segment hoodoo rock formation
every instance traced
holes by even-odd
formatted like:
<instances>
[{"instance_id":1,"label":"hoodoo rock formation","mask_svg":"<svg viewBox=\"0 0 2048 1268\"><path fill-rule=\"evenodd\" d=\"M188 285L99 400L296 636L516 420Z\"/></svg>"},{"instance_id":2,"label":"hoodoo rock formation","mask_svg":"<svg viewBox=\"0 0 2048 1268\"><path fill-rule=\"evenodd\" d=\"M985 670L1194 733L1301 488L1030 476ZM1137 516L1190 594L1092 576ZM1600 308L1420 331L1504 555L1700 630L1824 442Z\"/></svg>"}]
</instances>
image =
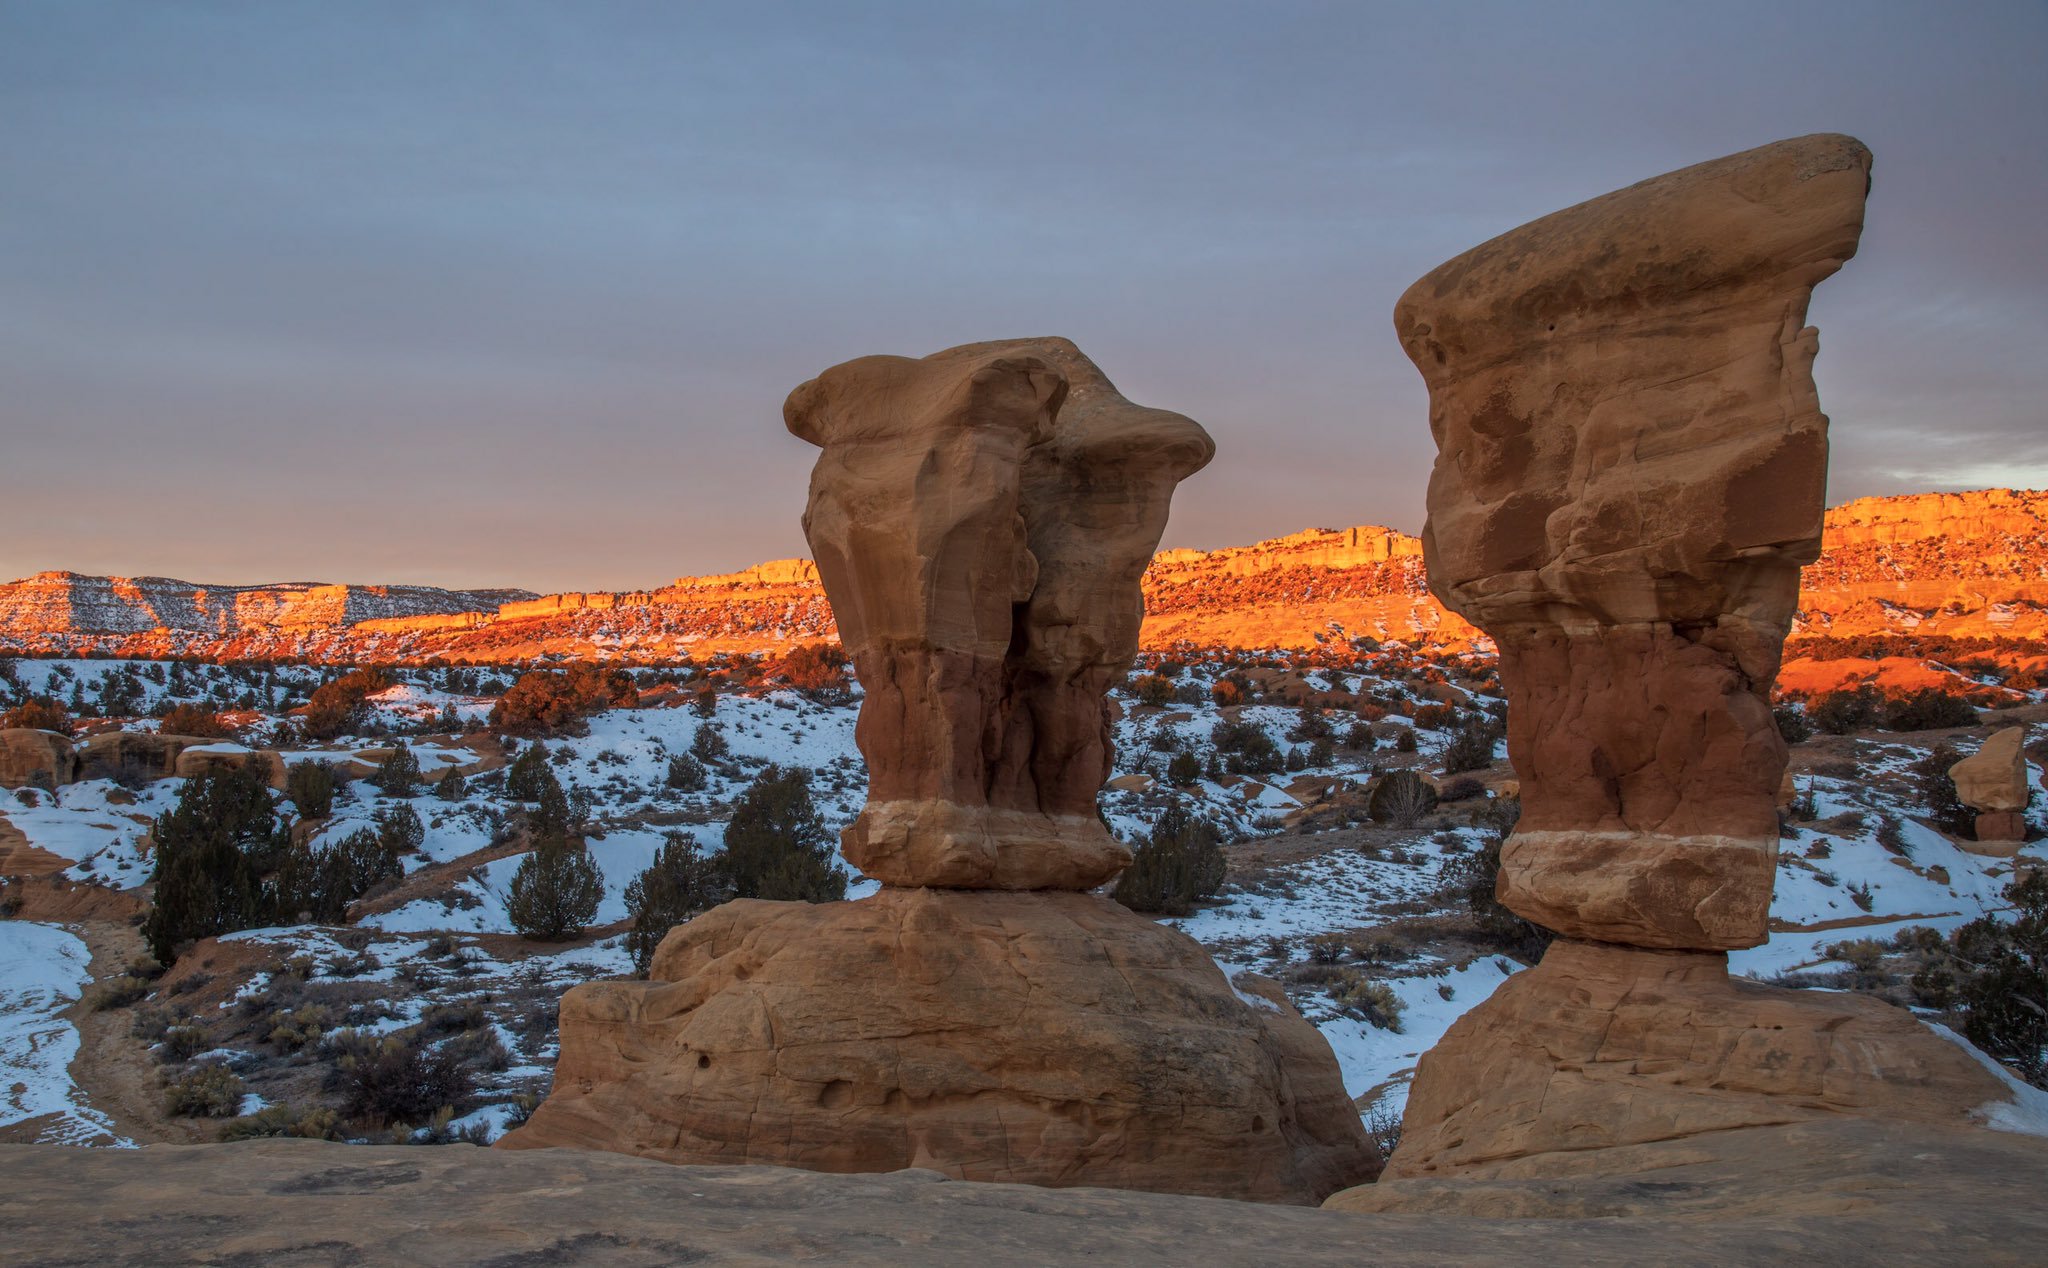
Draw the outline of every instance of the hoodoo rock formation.
<instances>
[{"instance_id":1,"label":"hoodoo rock formation","mask_svg":"<svg viewBox=\"0 0 2048 1268\"><path fill-rule=\"evenodd\" d=\"M1803 323L1812 289L1855 253L1871 164L1860 142L1826 134L1772 145L1660 177L1531 223L1437 268L1401 297L1394 318L1405 348L1426 379L1439 455L1431 478L1423 543L1434 593L1497 640L1510 703L1510 744L1523 785L1523 820L1504 856L1503 901L1566 935L1646 946L1726 950L1764 940L1777 834L1773 801L1786 755L1771 718L1769 692L1798 595L1799 568L1819 553L1828 439L1811 373L1818 335Z\"/></svg>"},{"instance_id":2,"label":"hoodoo rock formation","mask_svg":"<svg viewBox=\"0 0 2048 1268\"><path fill-rule=\"evenodd\" d=\"M1434 593L1497 640L1510 707L1509 745L1525 808L1503 852L1497 893L1507 906L1561 934L1541 962L1461 1019L1419 1064L1390 1177L1507 1174L1532 1159L1838 1114L1875 1112L1954 1121L2007 1093L1967 1055L1884 1003L1850 996L1808 996L1730 981L1725 950L1763 943L1777 860L1775 801L1787 759L1768 704L1803 565L1819 552L1828 438L1811 373L1818 335L1803 323L1812 289L1854 253L1862 224L1871 155L1847 136L1819 135L1778 143L1666 175L1531 223L1439 267L1404 294L1394 316L1404 346L1426 379L1438 451L1423 542Z\"/></svg>"},{"instance_id":3,"label":"hoodoo rock formation","mask_svg":"<svg viewBox=\"0 0 2048 1268\"><path fill-rule=\"evenodd\" d=\"M645 982L585 984L564 996L555 1089L529 1122L500 1143L511 1148L569 1145L702 1163L773 1163L848 1172L926 1167L965 1179L1132 1188L1283 1202L1312 1202L1379 1169L1327 1044L1270 983L1228 978L1193 940L1084 891L1116 874L1130 856L1102 827L1094 802L1112 758L1105 691L1132 664L1142 612L1138 582L1162 532L1174 486L1209 460L1212 442L1192 420L1129 403L1071 342L1040 338L960 347L925 358L869 357L836 367L793 391L784 411L790 431L821 446L804 525L865 692L856 737L870 771L869 805L843 836L846 856L885 887L867 899L821 905L736 900L670 932Z\"/></svg>"},{"instance_id":4,"label":"hoodoo rock formation","mask_svg":"<svg viewBox=\"0 0 2048 1268\"><path fill-rule=\"evenodd\" d=\"M2009 727L1992 734L1976 753L1954 764L1949 772L1961 803L1978 812L1975 827L1977 843L2012 846L2025 840L2026 827L2024 813L2031 795L2028 779L2028 766L2023 750L2025 727ZM2010 849L2000 849L1998 853L2012 853Z\"/></svg>"}]
</instances>

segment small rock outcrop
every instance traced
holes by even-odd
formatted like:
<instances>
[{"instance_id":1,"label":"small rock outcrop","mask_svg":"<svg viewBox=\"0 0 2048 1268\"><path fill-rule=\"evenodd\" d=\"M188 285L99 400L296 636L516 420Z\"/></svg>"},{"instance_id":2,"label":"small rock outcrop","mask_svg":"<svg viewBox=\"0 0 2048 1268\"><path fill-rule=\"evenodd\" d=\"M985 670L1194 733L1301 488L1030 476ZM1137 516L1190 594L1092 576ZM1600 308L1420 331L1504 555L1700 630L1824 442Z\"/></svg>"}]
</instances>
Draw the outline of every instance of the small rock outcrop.
<instances>
[{"instance_id":1,"label":"small rock outcrop","mask_svg":"<svg viewBox=\"0 0 2048 1268\"><path fill-rule=\"evenodd\" d=\"M1419 1063L1390 1177L1525 1175L1565 1156L1818 1117L1870 1114L1959 1122L1980 1105L2009 1099L1997 1078L1907 1015L1874 1000L1801 994L1730 980L1725 951L1766 940L1786 753L1771 717L1770 694L1805 564L1819 552L1828 441L1811 374L1818 334L1803 324L1811 289L1855 253L1871 158L1854 139L1822 134L1779 143L1659 177L1524 226L1437 268L1400 299L1396 328L1429 389L1438 450L1423 541L1434 592L1498 642L1524 813L1501 853L1499 899L1561 935L1541 961L1461 1018Z\"/></svg>"},{"instance_id":2,"label":"small rock outcrop","mask_svg":"<svg viewBox=\"0 0 2048 1268\"><path fill-rule=\"evenodd\" d=\"M179 756L186 747L214 743L208 739L132 731L109 731L89 737L79 747L80 779L106 779L127 783L167 778L176 775Z\"/></svg>"},{"instance_id":3,"label":"small rock outcrop","mask_svg":"<svg viewBox=\"0 0 2048 1268\"><path fill-rule=\"evenodd\" d=\"M2027 762L2023 752L2025 727L2016 726L2000 730L1989 737L1976 753L1952 765L1949 772L1960 802L1978 812L1975 825L1976 845L2004 845L2023 842L2026 834L2024 813L2031 794Z\"/></svg>"},{"instance_id":4,"label":"small rock outcrop","mask_svg":"<svg viewBox=\"0 0 2048 1268\"><path fill-rule=\"evenodd\" d=\"M51 789L73 781L78 775L79 760L74 746L68 737L55 732L29 728L0 729L0 787L11 788L36 787Z\"/></svg>"},{"instance_id":5,"label":"small rock outcrop","mask_svg":"<svg viewBox=\"0 0 2048 1268\"><path fill-rule=\"evenodd\" d=\"M1101 825L1094 799L1112 764L1107 687L1130 668L1142 613L1138 582L1163 530L1173 486L1209 460L1212 442L1192 420L1129 403L1068 340L1036 339L964 346L925 358L869 357L836 367L792 392L784 412L791 431L821 447L804 525L865 692L855 736L869 767L869 803L842 839L846 856L885 887L866 900L822 904L734 901L669 932L645 982L585 984L564 996L555 1090L504 1148L574 1145L689 1163L774 1163L850 1173L926 1167L958 1178L1068 1186L1108 1186L1306 1204L1379 1171L1328 1044L1271 983L1227 979L1197 942L1084 890L1111 878L1130 858Z\"/></svg>"}]
</instances>

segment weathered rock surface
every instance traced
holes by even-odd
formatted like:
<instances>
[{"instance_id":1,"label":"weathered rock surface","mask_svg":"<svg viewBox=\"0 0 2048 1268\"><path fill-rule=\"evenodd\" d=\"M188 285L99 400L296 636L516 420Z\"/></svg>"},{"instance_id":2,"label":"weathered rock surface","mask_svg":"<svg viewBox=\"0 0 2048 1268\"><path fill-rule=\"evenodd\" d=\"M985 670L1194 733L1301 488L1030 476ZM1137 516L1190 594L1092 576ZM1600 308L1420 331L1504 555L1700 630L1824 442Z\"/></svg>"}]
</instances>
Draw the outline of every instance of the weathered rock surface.
<instances>
[{"instance_id":1,"label":"weathered rock surface","mask_svg":"<svg viewBox=\"0 0 2048 1268\"><path fill-rule=\"evenodd\" d=\"M214 768L253 769L271 788L284 789L287 772L286 764L280 753L274 750L248 748L228 742L194 739L179 751L174 761L173 772L177 777L192 778Z\"/></svg>"},{"instance_id":2,"label":"weathered rock surface","mask_svg":"<svg viewBox=\"0 0 2048 1268\"><path fill-rule=\"evenodd\" d=\"M11 728L0 731L0 787L11 788L33 787L54 788L77 778L79 762L74 746L68 737L54 732L30 728Z\"/></svg>"},{"instance_id":3,"label":"weathered rock surface","mask_svg":"<svg viewBox=\"0 0 2048 1268\"><path fill-rule=\"evenodd\" d=\"M693 1163L774 1162L839 1173L927 1167L962 1179L1122 1187L1301 1204L1377 1173L1379 1161L1350 1105L1328 1045L1269 982L1239 994L1194 941L1091 894L887 890L861 901L817 905L735 901L679 926L660 947L649 980L574 987L561 1004L562 1052L549 1100L500 1147L580 1146Z\"/></svg>"},{"instance_id":4,"label":"weathered rock surface","mask_svg":"<svg viewBox=\"0 0 2048 1268\"><path fill-rule=\"evenodd\" d=\"M1166 522L1172 489L1211 458L1214 444L1185 416L1132 404L1069 340L1047 338L967 345L919 359L874 355L836 366L793 390L783 410L790 431L823 449L812 476L804 529L865 694L857 734L870 779L868 805L842 838L848 861L885 884L1018 889L1091 888L1119 872L1130 856L1099 822L1095 798L1113 762L1105 691L1133 662L1143 612L1138 584Z\"/></svg>"},{"instance_id":5,"label":"weathered rock surface","mask_svg":"<svg viewBox=\"0 0 2048 1268\"><path fill-rule=\"evenodd\" d=\"M2025 811L2031 792L2028 781L2028 767L2023 751L2025 727L2016 726L1999 730L1987 738L1977 752L1954 764L1948 772L1964 805L1983 813Z\"/></svg>"},{"instance_id":6,"label":"weathered rock surface","mask_svg":"<svg viewBox=\"0 0 2048 1268\"><path fill-rule=\"evenodd\" d=\"M186 747L213 743L206 739L145 732L113 731L90 736L79 747L80 779L107 779L125 782L146 781L175 776L178 756Z\"/></svg>"},{"instance_id":7,"label":"weathered rock surface","mask_svg":"<svg viewBox=\"0 0 2048 1268\"><path fill-rule=\"evenodd\" d=\"M134 1150L0 1146L0 1242L16 1262L55 1265L337 1264L512 1265L563 1263L619 1268L680 1264L1039 1265L1079 1261L1210 1266L1471 1264L2016 1263L2035 1261L2048 1238L2044 1142L1994 1133L1848 1120L1732 1132L1673 1145L1572 1156L1545 1179L1403 1182L1349 1191L1330 1206L1378 1202L1375 1213L1283 1207L1103 1189L1054 1190L950 1181L927 1170L855 1178L762 1167L672 1167L623 1156L560 1150L520 1153L448 1147L370 1147L292 1140ZM1605 1154L1628 1155L1629 1171L1599 1169Z\"/></svg>"},{"instance_id":8,"label":"weathered rock surface","mask_svg":"<svg viewBox=\"0 0 2048 1268\"><path fill-rule=\"evenodd\" d=\"M1537 967L1511 977L1487 1002L1461 1017L1417 1065L1400 1144L1387 1168L1388 1177L1485 1176L1540 1177L1578 1153L1849 1115L1966 1126L1979 1108L2011 1100L2005 1085L1968 1054L1893 1005L1858 995L1786 990L1729 978L1725 954L1639 949L1558 940Z\"/></svg>"},{"instance_id":9,"label":"weathered rock surface","mask_svg":"<svg viewBox=\"0 0 2048 1268\"><path fill-rule=\"evenodd\" d=\"M1428 386L1437 447L1423 541L1433 592L1496 639L1510 702L1510 749L1524 788L1521 827L1503 854L1501 897L1520 914L1576 937L1679 948L1727 949L1764 940L1776 845L1774 798L1786 758L1768 704L1803 565L1819 553L1828 440L1811 373L1818 335L1803 323L1811 291L1856 251L1869 179L1870 153L1850 137L1821 135L1778 143L1659 177L1528 224L1444 264L1410 288L1396 306L1395 327Z\"/></svg>"}]
</instances>

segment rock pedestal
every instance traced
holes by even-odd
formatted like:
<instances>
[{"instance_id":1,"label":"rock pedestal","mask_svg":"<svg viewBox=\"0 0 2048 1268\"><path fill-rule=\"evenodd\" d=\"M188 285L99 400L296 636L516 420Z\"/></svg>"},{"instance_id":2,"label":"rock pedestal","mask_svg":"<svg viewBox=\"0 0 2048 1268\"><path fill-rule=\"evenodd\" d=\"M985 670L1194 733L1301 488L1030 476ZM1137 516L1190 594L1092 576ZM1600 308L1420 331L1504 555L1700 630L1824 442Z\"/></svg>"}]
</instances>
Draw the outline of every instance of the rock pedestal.
<instances>
[{"instance_id":1,"label":"rock pedestal","mask_svg":"<svg viewBox=\"0 0 2048 1268\"><path fill-rule=\"evenodd\" d=\"M1650 180L1519 228L1439 267L1402 296L1394 318L1405 348L1426 379L1437 446L1423 546L1433 592L1497 641L1524 813L1502 850L1497 894L1513 910L1562 934L1542 960L1461 1019L1419 1063L1390 1176L1539 1173L1547 1158L1839 1113L1957 1119L2006 1093L1971 1057L1887 1004L1730 982L1724 952L1765 941L1777 852L1776 806L1787 761L1769 701L1804 564L1819 550L1828 440L1811 373L1818 335L1803 323L1811 291L1857 249L1871 157L1854 139L1821 134L1778 143Z\"/></svg>"},{"instance_id":2,"label":"rock pedestal","mask_svg":"<svg viewBox=\"0 0 2048 1268\"><path fill-rule=\"evenodd\" d=\"M924 358L870 357L837 366L793 391L784 409L790 431L820 446L804 527L865 694L855 735L870 773L868 805L841 839L847 859L886 885L874 898L826 905L734 901L669 933L645 982L586 984L565 996L555 1090L506 1148L572 1145L696 1163L766 1162L843 1172L925 1167L963 1178L1056 1185L1105 1185L1282 1202L1313 1202L1380 1169L1327 1044L1271 984L1227 980L1196 942L1084 891L1114 876L1131 856L1101 825L1095 798L1113 758L1106 688L1130 669L1142 614L1139 580L1163 530L1172 488L1211 457L1211 441L1192 420L1127 402L1071 342L1043 339L971 345Z\"/></svg>"}]
</instances>

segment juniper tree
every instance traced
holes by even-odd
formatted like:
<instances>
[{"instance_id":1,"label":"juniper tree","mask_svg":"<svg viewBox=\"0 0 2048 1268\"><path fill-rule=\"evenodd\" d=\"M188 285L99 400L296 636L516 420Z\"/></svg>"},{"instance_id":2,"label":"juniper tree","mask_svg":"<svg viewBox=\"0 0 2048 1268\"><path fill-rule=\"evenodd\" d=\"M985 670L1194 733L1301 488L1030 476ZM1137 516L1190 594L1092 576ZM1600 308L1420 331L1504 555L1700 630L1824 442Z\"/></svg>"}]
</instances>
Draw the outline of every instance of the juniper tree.
<instances>
[{"instance_id":1,"label":"juniper tree","mask_svg":"<svg viewBox=\"0 0 2048 1268\"><path fill-rule=\"evenodd\" d=\"M587 852L578 845L558 840L544 843L524 859L515 872L508 889L507 912L515 929L524 937L542 941L562 941L578 936L597 912L603 893L602 874Z\"/></svg>"},{"instance_id":2,"label":"juniper tree","mask_svg":"<svg viewBox=\"0 0 2048 1268\"><path fill-rule=\"evenodd\" d=\"M421 775L420 767L416 756L406 744L400 742L380 765L372 781L385 795L396 797L410 797L416 794Z\"/></svg>"},{"instance_id":3,"label":"juniper tree","mask_svg":"<svg viewBox=\"0 0 2048 1268\"><path fill-rule=\"evenodd\" d=\"M141 931L157 961L170 965L182 946L196 939L259 925L268 916L261 877L277 864L289 840L282 819L274 810L268 788L255 770L241 764L209 767L187 783L174 807L155 821L154 901Z\"/></svg>"},{"instance_id":4,"label":"juniper tree","mask_svg":"<svg viewBox=\"0 0 2048 1268\"><path fill-rule=\"evenodd\" d=\"M1195 901L1215 895L1221 887L1228 869L1216 827L1206 819L1193 816L1177 800L1161 813L1147 839L1136 848L1132 863L1120 877L1111 895L1114 900L1135 911L1179 916L1187 914Z\"/></svg>"},{"instance_id":5,"label":"juniper tree","mask_svg":"<svg viewBox=\"0 0 2048 1268\"><path fill-rule=\"evenodd\" d=\"M829 832L809 793L807 771L782 768L771 764L740 794L725 832L725 867L736 897L817 902L842 900L846 889L846 875L833 864Z\"/></svg>"},{"instance_id":6,"label":"juniper tree","mask_svg":"<svg viewBox=\"0 0 2048 1268\"><path fill-rule=\"evenodd\" d=\"M650 866L627 885L625 899L633 924L624 941L639 974L646 975L655 951L670 929L725 899L728 888L719 861L702 856L694 840L687 833L671 832Z\"/></svg>"}]
</instances>

